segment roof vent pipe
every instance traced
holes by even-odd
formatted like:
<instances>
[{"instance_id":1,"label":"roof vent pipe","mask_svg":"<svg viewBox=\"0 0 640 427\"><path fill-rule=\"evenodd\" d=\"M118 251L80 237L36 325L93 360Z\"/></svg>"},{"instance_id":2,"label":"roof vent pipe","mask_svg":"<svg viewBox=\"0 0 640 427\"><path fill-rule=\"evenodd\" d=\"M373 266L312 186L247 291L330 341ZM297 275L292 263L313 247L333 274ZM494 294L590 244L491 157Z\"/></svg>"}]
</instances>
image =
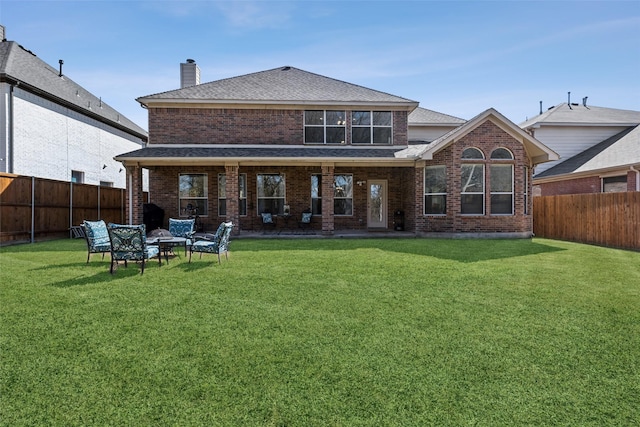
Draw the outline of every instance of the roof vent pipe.
<instances>
[{"instance_id":1,"label":"roof vent pipe","mask_svg":"<svg viewBox=\"0 0 640 427\"><path fill-rule=\"evenodd\" d=\"M62 67L64 63L65 62L61 59L59 59L59 77L62 77L63 75L62 71Z\"/></svg>"},{"instance_id":2,"label":"roof vent pipe","mask_svg":"<svg viewBox=\"0 0 640 427\"><path fill-rule=\"evenodd\" d=\"M586 107L587 107L587 101L588 97L584 97L583 100L583 106Z\"/></svg>"},{"instance_id":3,"label":"roof vent pipe","mask_svg":"<svg viewBox=\"0 0 640 427\"><path fill-rule=\"evenodd\" d=\"M573 109L571 107L571 92L568 92L568 103L569 109Z\"/></svg>"},{"instance_id":4,"label":"roof vent pipe","mask_svg":"<svg viewBox=\"0 0 640 427\"><path fill-rule=\"evenodd\" d=\"M543 106L543 101L538 102L540 103L540 107L539 114L542 114L543 113L543 109L542 104Z\"/></svg>"}]
</instances>

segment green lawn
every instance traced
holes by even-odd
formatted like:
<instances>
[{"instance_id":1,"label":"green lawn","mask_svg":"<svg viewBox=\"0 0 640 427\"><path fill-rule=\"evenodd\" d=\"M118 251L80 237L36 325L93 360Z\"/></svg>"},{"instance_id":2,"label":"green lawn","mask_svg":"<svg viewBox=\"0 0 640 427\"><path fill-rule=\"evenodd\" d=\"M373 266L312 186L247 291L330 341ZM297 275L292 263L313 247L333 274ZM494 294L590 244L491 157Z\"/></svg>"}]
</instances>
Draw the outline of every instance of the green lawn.
<instances>
[{"instance_id":1,"label":"green lawn","mask_svg":"<svg viewBox=\"0 0 640 427\"><path fill-rule=\"evenodd\" d=\"M109 275L109 261L95 254L87 266L85 243L75 239L0 248L0 423L4 426L418 426L511 426L515 425L628 426L640 424L640 253L547 240L316 239L300 240L247 240L232 240L230 259L219 265L212 254L188 263L183 252L163 267L151 261L142 276L136 263Z\"/></svg>"}]
</instances>

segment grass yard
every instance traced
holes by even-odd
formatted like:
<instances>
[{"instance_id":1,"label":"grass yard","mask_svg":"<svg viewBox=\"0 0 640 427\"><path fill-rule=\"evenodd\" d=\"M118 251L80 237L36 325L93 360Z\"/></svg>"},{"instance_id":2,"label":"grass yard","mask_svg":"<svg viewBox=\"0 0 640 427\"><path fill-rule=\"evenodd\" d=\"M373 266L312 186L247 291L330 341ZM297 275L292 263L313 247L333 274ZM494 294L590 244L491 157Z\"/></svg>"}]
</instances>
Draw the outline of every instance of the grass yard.
<instances>
[{"instance_id":1,"label":"grass yard","mask_svg":"<svg viewBox=\"0 0 640 427\"><path fill-rule=\"evenodd\" d=\"M301 240L232 240L230 260L219 265L212 254L188 263L183 252L163 267L151 261L141 276L135 263L110 276L108 256L93 255L88 266L84 241L63 240L0 248L0 423L4 426L425 426L547 426L631 426L640 424L640 253L548 240L315 239Z\"/></svg>"}]
</instances>

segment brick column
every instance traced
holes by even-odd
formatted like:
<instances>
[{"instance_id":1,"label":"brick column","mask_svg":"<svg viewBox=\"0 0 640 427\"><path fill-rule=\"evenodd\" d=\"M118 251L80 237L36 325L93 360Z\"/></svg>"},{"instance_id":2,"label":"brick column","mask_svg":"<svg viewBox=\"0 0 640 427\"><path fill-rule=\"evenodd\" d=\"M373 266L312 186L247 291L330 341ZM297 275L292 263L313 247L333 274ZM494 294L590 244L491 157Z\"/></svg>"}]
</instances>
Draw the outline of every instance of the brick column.
<instances>
[{"instance_id":1,"label":"brick column","mask_svg":"<svg viewBox=\"0 0 640 427\"><path fill-rule=\"evenodd\" d=\"M334 164L323 164L322 167L322 225L322 235L334 235Z\"/></svg>"},{"instance_id":2,"label":"brick column","mask_svg":"<svg viewBox=\"0 0 640 427\"><path fill-rule=\"evenodd\" d=\"M144 196L142 184L142 168L137 165L126 165L127 180L126 185L126 210L125 221L130 224L143 224L143 210Z\"/></svg>"},{"instance_id":3,"label":"brick column","mask_svg":"<svg viewBox=\"0 0 640 427\"><path fill-rule=\"evenodd\" d=\"M426 219L423 213L424 211L424 174L425 162L416 162L414 170L414 206L415 206L413 214L414 218L414 229L413 231L418 233L424 231L426 223Z\"/></svg>"},{"instance_id":4,"label":"brick column","mask_svg":"<svg viewBox=\"0 0 640 427\"><path fill-rule=\"evenodd\" d=\"M225 164L226 184L225 190L226 194L226 220L233 222L234 225L233 234L239 234L240 230L239 201L239 167L238 163L232 163L228 164Z\"/></svg>"}]
</instances>

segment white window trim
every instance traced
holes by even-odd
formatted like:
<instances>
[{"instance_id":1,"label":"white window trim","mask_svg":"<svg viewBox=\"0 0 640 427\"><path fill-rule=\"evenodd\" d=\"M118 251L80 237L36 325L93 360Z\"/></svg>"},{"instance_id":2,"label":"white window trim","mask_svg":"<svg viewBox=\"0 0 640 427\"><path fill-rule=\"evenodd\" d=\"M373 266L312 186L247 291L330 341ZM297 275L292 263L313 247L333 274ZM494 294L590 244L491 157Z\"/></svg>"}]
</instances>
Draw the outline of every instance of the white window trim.
<instances>
[{"instance_id":1,"label":"white window trim","mask_svg":"<svg viewBox=\"0 0 640 427\"><path fill-rule=\"evenodd\" d=\"M515 213L515 202L514 179L514 164L507 164L495 163L488 166L493 167L503 167L510 166L511 170L511 192L505 192L491 191L489 196L496 195L502 195L507 194L511 195L511 213L493 213L493 205L492 210L491 216L513 216Z\"/></svg>"},{"instance_id":2,"label":"white window trim","mask_svg":"<svg viewBox=\"0 0 640 427\"><path fill-rule=\"evenodd\" d=\"M486 172L484 163L475 163L471 161L468 163L462 163L461 168L464 166L482 166L482 192L464 192L460 188L460 196L465 195L473 195L482 194L482 213L464 213L460 212L460 216L482 216L486 215ZM473 160L471 159L464 159L467 160ZM472 159L475 160L480 160L478 159ZM462 202L461 207L462 209Z\"/></svg>"},{"instance_id":3,"label":"white window trim","mask_svg":"<svg viewBox=\"0 0 640 427\"><path fill-rule=\"evenodd\" d=\"M344 110L305 110L303 120L303 134L304 144L317 145L330 145L335 146L342 145L346 144L346 122L347 112ZM327 143L327 127L332 128L342 128L344 131L344 140L340 143ZM305 131L307 127L314 128L323 128L323 142L307 142L306 139L306 131ZM306 125L306 116L308 111L323 111L323 125ZM334 112L338 112L342 113L345 118L342 124L334 125L327 125L327 111Z\"/></svg>"},{"instance_id":4,"label":"white window trim","mask_svg":"<svg viewBox=\"0 0 640 427\"><path fill-rule=\"evenodd\" d=\"M351 112L352 116L354 112L366 112L370 114L370 125L356 125L352 123L351 128L351 134L352 144L359 145L393 145L393 139L394 134L393 129L393 122L394 116L393 111L389 111L385 110L384 111L370 110L355 110ZM360 128L370 128L370 139L369 143L364 143L360 142L356 143L353 142L353 130ZM386 128L390 129L390 141L386 143L374 143L374 128ZM387 126L388 125L375 125L373 122L373 118L374 112L379 112L390 113L391 117L391 124Z\"/></svg>"},{"instance_id":5,"label":"white window trim","mask_svg":"<svg viewBox=\"0 0 640 427\"><path fill-rule=\"evenodd\" d=\"M426 181L427 175L426 171L430 168L433 169L440 168L444 168L445 172L445 180L446 178L446 165L434 165L432 166L427 166L424 168L423 187L423 201L428 196L433 196L444 195L446 201L448 194L447 192L441 193L426 193ZM442 217L447 215L446 209L446 203L445 206L445 213L441 214L427 213L426 210L426 203L423 202L423 215L428 216L433 216Z\"/></svg>"},{"instance_id":6,"label":"white window trim","mask_svg":"<svg viewBox=\"0 0 640 427\"><path fill-rule=\"evenodd\" d=\"M178 207L179 217L186 217L191 216L187 213L184 213L181 208L181 200L185 199L198 200L205 200L205 205L207 208L206 214L202 213L197 213L197 216L202 217L208 217L209 212L208 205L209 201L208 192L208 173L202 173L199 172L195 173L178 173ZM200 175L204 176L204 197L180 197L180 177L186 175Z\"/></svg>"}]
</instances>

